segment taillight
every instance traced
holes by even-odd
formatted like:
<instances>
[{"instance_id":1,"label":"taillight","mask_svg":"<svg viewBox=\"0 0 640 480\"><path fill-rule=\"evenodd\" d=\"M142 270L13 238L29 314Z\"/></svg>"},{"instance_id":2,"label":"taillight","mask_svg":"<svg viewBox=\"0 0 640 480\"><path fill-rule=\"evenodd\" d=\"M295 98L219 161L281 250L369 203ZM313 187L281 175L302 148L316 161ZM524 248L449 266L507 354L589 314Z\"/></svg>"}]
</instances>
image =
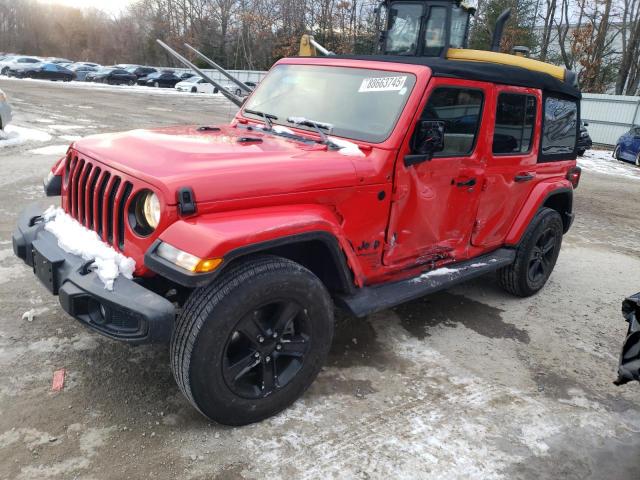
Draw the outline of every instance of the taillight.
<instances>
[{"instance_id":1,"label":"taillight","mask_svg":"<svg viewBox=\"0 0 640 480\"><path fill-rule=\"evenodd\" d=\"M571 183L574 189L578 187L580 179L581 173L581 168L577 166L575 166L569 170L566 176L566 177Z\"/></svg>"}]
</instances>

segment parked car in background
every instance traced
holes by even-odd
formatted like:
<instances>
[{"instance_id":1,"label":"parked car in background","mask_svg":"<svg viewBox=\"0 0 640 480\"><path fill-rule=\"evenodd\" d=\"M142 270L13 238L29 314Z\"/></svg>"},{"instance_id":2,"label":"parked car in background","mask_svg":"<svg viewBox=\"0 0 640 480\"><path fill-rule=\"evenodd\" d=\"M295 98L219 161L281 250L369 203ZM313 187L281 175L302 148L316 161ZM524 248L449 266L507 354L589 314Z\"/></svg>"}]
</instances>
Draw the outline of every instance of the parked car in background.
<instances>
[{"instance_id":1,"label":"parked car in background","mask_svg":"<svg viewBox=\"0 0 640 480\"><path fill-rule=\"evenodd\" d=\"M146 86L158 88L174 88L176 84L180 82L182 79L172 71L161 71L143 78L146 80L141 84Z\"/></svg>"},{"instance_id":2,"label":"parked car in background","mask_svg":"<svg viewBox=\"0 0 640 480\"><path fill-rule=\"evenodd\" d=\"M234 92L236 96L248 96L250 93L243 90L238 87L236 87ZM252 81L247 81L243 83L254 90L257 85L257 83Z\"/></svg>"},{"instance_id":3,"label":"parked car in background","mask_svg":"<svg viewBox=\"0 0 640 480\"><path fill-rule=\"evenodd\" d=\"M81 65L79 64L85 65L91 67L98 68L102 68L102 65L98 64L99 63L87 62L75 62L76 65Z\"/></svg>"},{"instance_id":4,"label":"parked car in background","mask_svg":"<svg viewBox=\"0 0 640 480\"><path fill-rule=\"evenodd\" d=\"M68 67L71 71L75 73L77 81L85 81L88 74L92 72L96 72L100 69L98 67L94 67L83 63L75 63Z\"/></svg>"},{"instance_id":5,"label":"parked car in background","mask_svg":"<svg viewBox=\"0 0 640 480\"><path fill-rule=\"evenodd\" d=\"M635 165L640 167L640 126L636 125L618 139L616 146L613 153L614 158L624 161L635 163Z\"/></svg>"},{"instance_id":6,"label":"parked car in background","mask_svg":"<svg viewBox=\"0 0 640 480\"><path fill-rule=\"evenodd\" d=\"M214 93L214 86L207 81L198 76L193 76L176 84L175 89L182 92L201 93Z\"/></svg>"},{"instance_id":7,"label":"parked car in background","mask_svg":"<svg viewBox=\"0 0 640 480\"><path fill-rule=\"evenodd\" d=\"M157 73L157 69L156 69L152 67L139 66L135 67L130 67L125 69L130 73L134 74L138 79L149 75L155 73Z\"/></svg>"},{"instance_id":8,"label":"parked car in background","mask_svg":"<svg viewBox=\"0 0 640 480\"><path fill-rule=\"evenodd\" d=\"M18 66L28 64L42 63L42 60L36 57L22 56L14 56L6 59L0 62L0 74L7 75L9 69L14 66Z\"/></svg>"},{"instance_id":9,"label":"parked car in background","mask_svg":"<svg viewBox=\"0 0 640 480\"><path fill-rule=\"evenodd\" d=\"M194 73L190 72L184 72L178 75L178 77L182 80L180 81L186 80L195 76L196 76Z\"/></svg>"},{"instance_id":10,"label":"parked car in background","mask_svg":"<svg viewBox=\"0 0 640 480\"><path fill-rule=\"evenodd\" d=\"M7 98L6 94L0 89L0 131L4 130L4 129L9 123L12 119L12 110Z\"/></svg>"},{"instance_id":11,"label":"parked car in background","mask_svg":"<svg viewBox=\"0 0 640 480\"><path fill-rule=\"evenodd\" d=\"M49 57L44 60L49 63L61 64L65 64L69 65L74 63L73 61L68 59L56 57Z\"/></svg>"},{"instance_id":12,"label":"parked car in background","mask_svg":"<svg viewBox=\"0 0 640 480\"><path fill-rule=\"evenodd\" d=\"M84 80L99 83L103 83L113 85L120 85L124 84L129 85L134 85L137 79L135 75L123 69L112 67L104 67L95 72L90 72Z\"/></svg>"},{"instance_id":13,"label":"parked car in background","mask_svg":"<svg viewBox=\"0 0 640 480\"><path fill-rule=\"evenodd\" d=\"M15 64L9 68L7 75L11 77L24 78L43 79L57 81L72 81L75 77L75 73L68 69L58 64L52 63L38 63L34 64Z\"/></svg>"},{"instance_id":14,"label":"parked car in background","mask_svg":"<svg viewBox=\"0 0 640 480\"><path fill-rule=\"evenodd\" d=\"M583 122L580 129L580 136L577 143L577 152L579 156L583 156L586 150L592 149L592 140L590 136L586 127L589 125L587 122Z\"/></svg>"}]
</instances>

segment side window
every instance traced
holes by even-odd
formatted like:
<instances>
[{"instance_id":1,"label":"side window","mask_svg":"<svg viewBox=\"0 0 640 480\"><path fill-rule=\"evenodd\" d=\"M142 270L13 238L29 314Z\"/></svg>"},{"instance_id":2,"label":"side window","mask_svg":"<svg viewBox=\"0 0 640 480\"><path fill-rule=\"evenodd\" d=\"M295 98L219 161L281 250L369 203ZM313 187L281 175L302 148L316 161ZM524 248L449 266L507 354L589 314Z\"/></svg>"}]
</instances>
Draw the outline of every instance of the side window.
<instances>
[{"instance_id":1,"label":"side window","mask_svg":"<svg viewBox=\"0 0 640 480\"><path fill-rule=\"evenodd\" d=\"M422 4L396 3L389 13L389 22L390 28L387 34L386 47L386 54L412 55L415 54L422 15Z\"/></svg>"},{"instance_id":2,"label":"side window","mask_svg":"<svg viewBox=\"0 0 640 480\"><path fill-rule=\"evenodd\" d=\"M546 97L544 105L544 113L542 134L541 151L544 160L554 160L553 155L559 155L566 158L574 153L576 141L578 118L578 109L576 101L552 97Z\"/></svg>"},{"instance_id":3,"label":"side window","mask_svg":"<svg viewBox=\"0 0 640 480\"><path fill-rule=\"evenodd\" d=\"M424 39L424 55L429 56L439 56L445 45L445 29L447 12L445 7L431 7L428 20L426 24Z\"/></svg>"},{"instance_id":4,"label":"side window","mask_svg":"<svg viewBox=\"0 0 640 480\"><path fill-rule=\"evenodd\" d=\"M441 87L435 89L431 95L421 117L421 120L443 121L445 125L444 140L444 150L434 155L438 157L468 155L472 152L476 139L482 110L483 94L481 90L451 87Z\"/></svg>"},{"instance_id":5,"label":"side window","mask_svg":"<svg viewBox=\"0 0 640 480\"><path fill-rule=\"evenodd\" d=\"M528 153L531 149L536 113L536 98L530 95L506 93L500 93L498 97L496 112L496 121L493 140L493 154L517 154Z\"/></svg>"}]
</instances>

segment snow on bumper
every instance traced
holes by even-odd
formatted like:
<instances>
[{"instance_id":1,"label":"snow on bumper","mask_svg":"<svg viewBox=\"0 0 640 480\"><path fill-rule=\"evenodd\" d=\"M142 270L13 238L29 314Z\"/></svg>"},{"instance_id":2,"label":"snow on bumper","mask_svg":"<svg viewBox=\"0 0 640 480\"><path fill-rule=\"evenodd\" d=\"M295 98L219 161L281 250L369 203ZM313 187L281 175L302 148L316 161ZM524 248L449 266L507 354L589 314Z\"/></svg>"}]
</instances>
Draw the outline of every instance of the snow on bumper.
<instances>
[{"instance_id":1,"label":"snow on bumper","mask_svg":"<svg viewBox=\"0 0 640 480\"><path fill-rule=\"evenodd\" d=\"M101 260L112 262L109 273L113 274L113 265L117 265L118 271L111 290L106 289L104 281L98 275L98 268L94 268L93 263L82 256L82 252L90 247L77 245L78 250L72 253L61 247L60 239L47 228L54 221L45 222L38 205L27 208L20 216L12 237L14 253L33 269L35 276L55 295L59 296L60 303L65 311L88 327L108 337L134 344L147 343L165 343L169 341L175 318L175 307L168 300L146 288L137 281L120 274L120 268L132 271L134 266L124 258L103 256ZM65 243L65 248L71 250L70 244Z\"/></svg>"},{"instance_id":2,"label":"snow on bumper","mask_svg":"<svg viewBox=\"0 0 640 480\"><path fill-rule=\"evenodd\" d=\"M136 261L119 253L100 239L96 232L86 228L69 215L60 207L56 208L51 206L42 215L45 222L45 229L54 234L58 241L58 245L66 252L79 256L88 261L92 260L97 268L96 271L98 276L108 290L112 290L115 279L121 274L126 278L132 279Z\"/></svg>"}]
</instances>

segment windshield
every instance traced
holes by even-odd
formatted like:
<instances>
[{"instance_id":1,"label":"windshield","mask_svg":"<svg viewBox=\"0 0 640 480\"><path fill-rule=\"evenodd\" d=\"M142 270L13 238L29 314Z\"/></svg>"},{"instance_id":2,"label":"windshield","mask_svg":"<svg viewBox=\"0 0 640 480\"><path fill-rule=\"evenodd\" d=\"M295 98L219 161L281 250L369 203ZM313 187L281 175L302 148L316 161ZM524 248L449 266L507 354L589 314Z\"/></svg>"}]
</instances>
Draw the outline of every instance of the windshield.
<instances>
[{"instance_id":1,"label":"windshield","mask_svg":"<svg viewBox=\"0 0 640 480\"><path fill-rule=\"evenodd\" d=\"M201 80L201 77L195 76L188 78L184 80L183 79L183 83L196 83Z\"/></svg>"},{"instance_id":2,"label":"windshield","mask_svg":"<svg viewBox=\"0 0 640 480\"><path fill-rule=\"evenodd\" d=\"M294 125L286 120L290 117L304 117L315 122L327 123L333 126L332 134L343 137L375 143L385 141L391 133L416 81L415 76L409 73L355 68L305 65L277 65L261 83L244 106L247 109L261 112L275 116L273 124ZM251 118L262 119L259 115L247 113L244 109L243 114ZM313 131L313 127L298 127Z\"/></svg>"}]
</instances>

